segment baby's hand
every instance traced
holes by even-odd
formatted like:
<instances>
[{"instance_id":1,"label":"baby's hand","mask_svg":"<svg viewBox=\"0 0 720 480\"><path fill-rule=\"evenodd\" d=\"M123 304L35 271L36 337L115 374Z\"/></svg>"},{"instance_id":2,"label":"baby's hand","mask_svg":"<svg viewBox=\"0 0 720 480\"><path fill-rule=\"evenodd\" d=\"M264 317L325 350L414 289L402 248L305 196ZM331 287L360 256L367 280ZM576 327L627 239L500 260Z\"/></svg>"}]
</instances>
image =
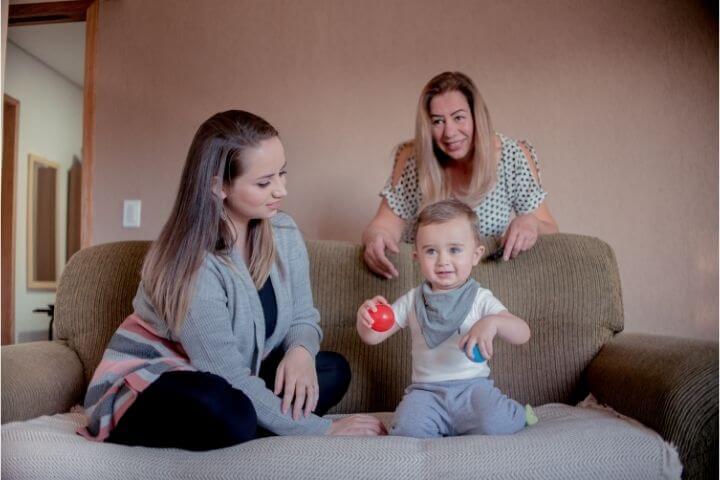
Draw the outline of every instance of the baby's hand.
<instances>
[{"instance_id":1,"label":"baby's hand","mask_svg":"<svg viewBox=\"0 0 720 480\"><path fill-rule=\"evenodd\" d=\"M464 349L468 358L473 359L473 355L472 350L476 344L485 360L492 358L493 352L493 340L497 334L497 322L500 318L496 315L489 315L477 321L473 326L460 340L459 345L461 349Z\"/></svg>"},{"instance_id":2,"label":"baby's hand","mask_svg":"<svg viewBox=\"0 0 720 480\"><path fill-rule=\"evenodd\" d=\"M357 323L358 327L362 326L371 329L374 322L373 318L370 315L369 310L372 310L374 313L377 309L377 304L380 303L388 304L387 300L381 296L377 296L373 298L365 301L360 307L357 314Z\"/></svg>"}]
</instances>

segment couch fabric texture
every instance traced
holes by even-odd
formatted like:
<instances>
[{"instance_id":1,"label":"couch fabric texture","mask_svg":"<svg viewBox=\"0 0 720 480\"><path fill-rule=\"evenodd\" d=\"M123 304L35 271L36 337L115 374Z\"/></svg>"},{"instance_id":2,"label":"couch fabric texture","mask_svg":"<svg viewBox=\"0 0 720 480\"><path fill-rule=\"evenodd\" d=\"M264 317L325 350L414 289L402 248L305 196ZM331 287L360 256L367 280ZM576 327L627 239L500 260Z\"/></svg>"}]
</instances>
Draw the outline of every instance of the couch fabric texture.
<instances>
[{"instance_id":1,"label":"couch fabric texture","mask_svg":"<svg viewBox=\"0 0 720 480\"><path fill-rule=\"evenodd\" d=\"M98 478L118 480L157 478L182 479L230 479L243 478L257 480L298 479L335 480L349 478L365 478L395 480L405 478L421 480L486 478L491 479L537 479L570 480L593 478L608 480L633 479L661 480L679 478L681 467L676 453L658 434L607 412L558 404L548 404L537 408L540 423L515 435L453 437L432 441L394 437L368 438L348 437L342 438L320 437L279 437L262 439L227 449L201 453L169 449L160 451L147 448L134 448L130 456L127 447L109 444L97 446L74 434L74 429L85 420L78 414L65 414L31 420L28 425L10 424L2 439L11 443L13 451L7 455L3 451L3 478L48 478L68 480ZM385 422L390 420L390 413L380 416ZM52 450L54 456L37 453Z\"/></svg>"},{"instance_id":2,"label":"couch fabric texture","mask_svg":"<svg viewBox=\"0 0 720 480\"><path fill-rule=\"evenodd\" d=\"M319 437L262 439L219 452L193 453L171 450L133 449L134 461L125 446L94 444L69 433L81 418L75 413L3 426L2 471L12 478L35 478L32 464L73 454L68 466L83 478L82 469L105 468L92 457L107 455L108 465L124 466L146 474L184 478L182 471L208 473L204 478L291 478L304 478L345 478L349 472L361 478L397 478L398 472L413 478L463 477L544 478L678 478L675 452L662 438L678 447L686 478L717 478L717 343L643 335L618 334L624 326L619 272L611 247L596 238L561 234L541 237L536 247L511 262L483 261L473 272L473 277L497 296L513 313L527 320L533 335L529 343L515 347L497 340L491 365L496 385L513 399L536 406L541 423L511 437L464 437L429 440L398 438L360 439ZM139 280L140 267L149 242L123 242L92 247L76 254L65 268L58 288L55 315L56 341L2 347L2 397L3 423L66 411L79 402L112 333L129 313ZM344 242L309 241L312 290L324 333L322 349L340 352L349 360L354 375L349 391L332 413L393 412L411 378L410 333L403 331L382 344L368 347L359 340L355 328L355 313L362 300L380 294L392 301L420 283L420 272L405 245L395 260L401 277L390 282L372 275L362 263L362 247ZM606 412L570 407L591 393L621 413L638 419L661 434ZM277 462L277 476L260 475ZM635 472L633 466L656 473L656 477ZM39 456L22 453L31 448L44 453Z\"/></svg>"}]
</instances>

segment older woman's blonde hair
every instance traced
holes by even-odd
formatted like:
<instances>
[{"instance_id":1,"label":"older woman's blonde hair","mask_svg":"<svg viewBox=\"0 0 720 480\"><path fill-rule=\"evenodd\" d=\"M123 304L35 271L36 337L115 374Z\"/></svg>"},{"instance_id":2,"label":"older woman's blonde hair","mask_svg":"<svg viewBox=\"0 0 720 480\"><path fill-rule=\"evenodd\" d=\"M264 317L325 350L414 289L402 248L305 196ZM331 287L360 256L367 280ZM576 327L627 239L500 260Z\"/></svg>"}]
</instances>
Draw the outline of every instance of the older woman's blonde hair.
<instances>
[{"instance_id":1,"label":"older woman's blonde hair","mask_svg":"<svg viewBox=\"0 0 720 480\"><path fill-rule=\"evenodd\" d=\"M454 196L471 206L476 206L491 189L496 181L497 171L493 145L494 132L487 107L477 88L468 76L459 72L444 72L432 78L422 90L417 109L415 144L415 156L417 164L419 184L423 199L421 207L451 197L450 176L445 174L443 164L447 161L447 157L435 144L432 137L432 123L430 115L430 101L437 95L457 90L465 97L470 108L474 126L471 153L471 176L467 191Z\"/></svg>"}]
</instances>

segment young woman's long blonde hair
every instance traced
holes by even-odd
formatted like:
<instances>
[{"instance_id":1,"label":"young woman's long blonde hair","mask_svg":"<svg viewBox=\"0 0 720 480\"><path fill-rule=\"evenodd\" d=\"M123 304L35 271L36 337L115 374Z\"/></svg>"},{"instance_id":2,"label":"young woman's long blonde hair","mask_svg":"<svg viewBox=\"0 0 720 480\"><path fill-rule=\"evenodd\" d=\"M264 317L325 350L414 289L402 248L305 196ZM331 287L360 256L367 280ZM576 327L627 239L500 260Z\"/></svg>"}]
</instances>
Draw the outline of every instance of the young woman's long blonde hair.
<instances>
[{"instance_id":1,"label":"young woman's long blonde hair","mask_svg":"<svg viewBox=\"0 0 720 480\"><path fill-rule=\"evenodd\" d=\"M450 198L452 192L449 175L445 174L443 166L449 159L435 144L432 137L432 123L430 115L430 102L434 96L448 92L457 91L464 95L470 108L474 126L471 154L471 176L467 191L455 197L472 206L476 206L496 183L497 170L494 152L494 131L487 107L477 88L468 76L459 72L445 72L433 77L422 90L417 108L415 146L415 155L418 171L418 179L423 199L421 207L442 200Z\"/></svg>"},{"instance_id":2,"label":"young woman's long blonde hair","mask_svg":"<svg viewBox=\"0 0 720 480\"><path fill-rule=\"evenodd\" d=\"M177 196L171 213L158 238L151 247L144 261L141 277L143 286L155 309L173 331L178 331L187 313L198 271L206 254L216 254L229 261L229 255L236 242L235 231L224 212L223 201L213 192L214 178L220 178L226 186L243 173L243 155L246 150L257 146L261 141L279 136L277 130L265 120L251 113L238 110L231 110L216 114L203 123L198 129L191 144L184 167ZM276 256L272 228L268 219L250 221L248 232L247 247L250 254L249 271L255 285L259 289L266 281Z\"/></svg>"}]
</instances>

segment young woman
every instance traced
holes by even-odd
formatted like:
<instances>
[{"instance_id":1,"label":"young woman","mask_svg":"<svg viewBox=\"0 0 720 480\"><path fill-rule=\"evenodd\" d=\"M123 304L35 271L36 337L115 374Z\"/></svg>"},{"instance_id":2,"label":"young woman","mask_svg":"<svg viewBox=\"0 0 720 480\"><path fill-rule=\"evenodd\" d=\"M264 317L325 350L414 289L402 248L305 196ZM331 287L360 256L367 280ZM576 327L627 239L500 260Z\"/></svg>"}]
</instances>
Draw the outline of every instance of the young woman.
<instances>
[{"instance_id":1,"label":"young woman","mask_svg":"<svg viewBox=\"0 0 720 480\"><path fill-rule=\"evenodd\" d=\"M318 351L322 335L309 284L308 257L301 234L291 218L279 210L286 191L287 164L278 132L263 119L248 112L233 110L216 114L200 126L191 144L172 213L144 261L140 286L133 302L134 312L114 333L84 397L89 423L80 433L91 439L122 444L202 450L227 447L264 435L373 435L385 433L381 423L372 416L356 415L332 422L320 417L343 397L351 378L348 364L340 354Z\"/></svg>"},{"instance_id":2,"label":"young woman","mask_svg":"<svg viewBox=\"0 0 720 480\"><path fill-rule=\"evenodd\" d=\"M532 247L540 234L557 233L558 227L544 200L547 194L540 185L537 160L532 146L525 142L517 141L494 132L487 108L480 94L470 78L460 72L445 72L431 79L421 93L417 109L415 141L403 143L396 148L393 172L381 193L382 199L377 214L363 233L362 242L365 246L364 259L371 270L389 279L399 274L386 255L386 248L397 253L400 240L413 244L412 232L415 219L423 206L450 198L456 198L472 206L479 218L482 236L502 236L503 258L507 260Z\"/></svg>"}]
</instances>

